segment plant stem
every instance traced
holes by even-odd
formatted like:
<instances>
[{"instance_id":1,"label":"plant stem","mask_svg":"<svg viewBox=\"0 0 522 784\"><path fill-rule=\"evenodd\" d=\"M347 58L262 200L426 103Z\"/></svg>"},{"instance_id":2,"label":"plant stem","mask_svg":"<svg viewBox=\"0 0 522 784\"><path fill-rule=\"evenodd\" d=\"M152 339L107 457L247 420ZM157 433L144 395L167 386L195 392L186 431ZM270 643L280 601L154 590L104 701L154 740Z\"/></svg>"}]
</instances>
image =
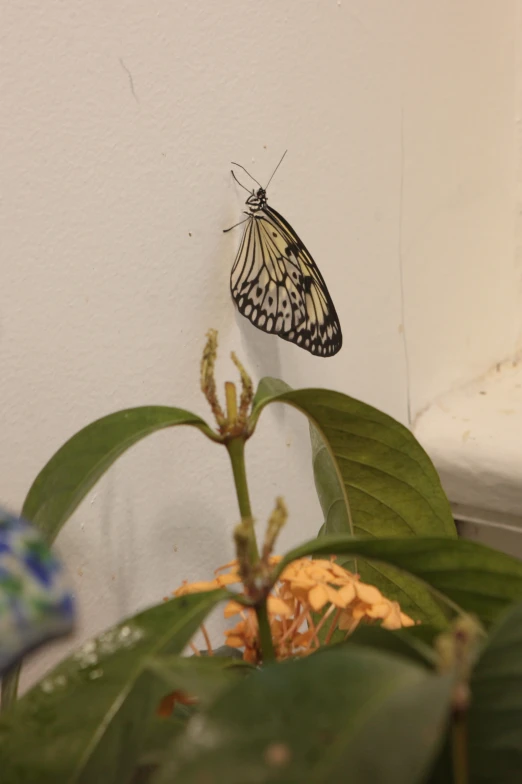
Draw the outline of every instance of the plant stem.
<instances>
[{"instance_id":1,"label":"plant stem","mask_svg":"<svg viewBox=\"0 0 522 784\"><path fill-rule=\"evenodd\" d=\"M249 532L249 545L248 554L251 567L258 563L260 559L254 528L247 482L244 454L245 440L239 437L227 442L227 449L230 457L236 490L242 523L246 526ZM259 638L263 662L274 660L275 656L267 608L267 600L265 599L255 606L259 632Z\"/></svg>"},{"instance_id":2,"label":"plant stem","mask_svg":"<svg viewBox=\"0 0 522 784\"><path fill-rule=\"evenodd\" d=\"M249 553L252 564L259 562L259 554L255 534L249 496L244 455L244 449L245 443L243 437L239 437L230 440L226 445L230 457L236 490L240 513L242 521L249 529Z\"/></svg>"},{"instance_id":3,"label":"plant stem","mask_svg":"<svg viewBox=\"0 0 522 784\"><path fill-rule=\"evenodd\" d=\"M275 654L271 632L269 621L267 606L267 601L266 599L256 606L256 612L259 630L259 638L263 662L266 663L275 659Z\"/></svg>"},{"instance_id":4,"label":"plant stem","mask_svg":"<svg viewBox=\"0 0 522 784\"><path fill-rule=\"evenodd\" d=\"M452 749L453 771L453 778L454 784L468 784L469 780L468 757L467 730L467 711L456 711L452 718Z\"/></svg>"}]
</instances>

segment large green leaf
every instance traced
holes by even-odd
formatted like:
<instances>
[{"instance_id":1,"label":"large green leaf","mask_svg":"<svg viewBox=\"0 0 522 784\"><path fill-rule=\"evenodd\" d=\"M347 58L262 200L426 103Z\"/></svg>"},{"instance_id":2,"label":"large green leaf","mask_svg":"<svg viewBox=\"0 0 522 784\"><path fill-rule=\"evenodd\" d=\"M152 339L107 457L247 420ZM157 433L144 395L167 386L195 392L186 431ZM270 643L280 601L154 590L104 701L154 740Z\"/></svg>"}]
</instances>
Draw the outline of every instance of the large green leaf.
<instances>
[{"instance_id":1,"label":"large green leaf","mask_svg":"<svg viewBox=\"0 0 522 784\"><path fill-rule=\"evenodd\" d=\"M468 730L471 772L471 781L475 784L519 784L522 778L522 603L518 603L507 614L492 631L490 638L474 670L471 681L472 700L470 709Z\"/></svg>"},{"instance_id":2,"label":"large green leaf","mask_svg":"<svg viewBox=\"0 0 522 784\"><path fill-rule=\"evenodd\" d=\"M433 669L437 663L433 649L421 640L417 639L412 635L407 635L407 629L402 630L390 631L381 627L367 624L360 624L346 640L339 644L350 645L362 645L406 657L412 661L429 667ZM327 646L317 650L317 654L327 650Z\"/></svg>"},{"instance_id":3,"label":"large green leaf","mask_svg":"<svg viewBox=\"0 0 522 784\"><path fill-rule=\"evenodd\" d=\"M119 411L91 423L69 439L53 456L39 473L30 489L23 506L22 514L39 528L50 543L54 540L63 526L87 494L110 466L130 447L148 435L165 428L185 424L198 428L210 438L215 439L215 434L201 418L185 410L160 406L148 406ZM2 707L11 704L16 697L20 667L19 663L2 679Z\"/></svg>"},{"instance_id":4,"label":"large green leaf","mask_svg":"<svg viewBox=\"0 0 522 784\"><path fill-rule=\"evenodd\" d=\"M354 645L334 647L302 660L271 665L236 683L199 716L174 743L167 762L153 784L170 784L175 781L187 784L244 784L248 782L282 784L352 781L358 784L414 784L423 780L441 741L451 693L451 678L437 676L401 658Z\"/></svg>"},{"instance_id":5,"label":"large green leaf","mask_svg":"<svg viewBox=\"0 0 522 784\"><path fill-rule=\"evenodd\" d=\"M456 531L449 504L431 460L408 429L392 418L370 406L340 393L323 389L288 390L288 386L276 379L265 378L260 383L255 397L252 420L255 424L263 408L270 403L287 403L306 414L320 433L327 451L334 463L340 482L328 489L324 496L320 495L327 524L347 531L350 527L342 513L343 501L349 500L355 535L396 536L421 535L456 537ZM321 472L321 449L316 443L315 458ZM326 484L332 482L328 465L324 480Z\"/></svg>"},{"instance_id":6,"label":"large green leaf","mask_svg":"<svg viewBox=\"0 0 522 784\"><path fill-rule=\"evenodd\" d=\"M152 657L180 653L211 609L229 595L225 590L181 596L143 612L111 629L84 645L56 668L9 711L0 717L0 739L1 781L10 784L91 784L119 784L128 780L139 757L148 719L152 717L159 700L171 686L149 663Z\"/></svg>"},{"instance_id":7,"label":"large green leaf","mask_svg":"<svg viewBox=\"0 0 522 784\"><path fill-rule=\"evenodd\" d=\"M333 457L325 441L315 426L310 422L310 436L312 451L312 460L316 490L323 513L324 522L318 535L341 533L355 534L347 493Z\"/></svg>"},{"instance_id":8,"label":"large green leaf","mask_svg":"<svg viewBox=\"0 0 522 784\"><path fill-rule=\"evenodd\" d=\"M278 576L290 562L301 557L339 555L354 556L385 563L410 574L432 588L440 597L446 597L456 609L476 614L483 623L488 624L494 621L509 604L522 598L522 562L508 555L472 541L447 538L416 538L367 539L353 538L348 535L332 535L318 538L302 545L287 553L275 570Z\"/></svg>"},{"instance_id":9,"label":"large green leaf","mask_svg":"<svg viewBox=\"0 0 522 784\"><path fill-rule=\"evenodd\" d=\"M187 657L172 655L157 656L148 660L148 669L159 677L171 693L180 690L198 698L198 708L211 703L221 691L230 686L236 678L255 670L254 666L240 659L218 656L216 650L213 656L197 656ZM149 781L163 759L165 751L170 747L175 736L183 730L189 717L197 709L187 708L179 704L174 707L173 715L167 717L156 714L148 721L142 751L132 784L140 784Z\"/></svg>"},{"instance_id":10,"label":"large green leaf","mask_svg":"<svg viewBox=\"0 0 522 784\"><path fill-rule=\"evenodd\" d=\"M144 723L143 730L144 735L139 760L137 759L133 777L129 784L148 784L162 761L165 750L170 747L175 737L185 729L189 716L181 718L177 715L167 716L161 716L156 713Z\"/></svg>"},{"instance_id":11,"label":"large green leaf","mask_svg":"<svg viewBox=\"0 0 522 784\"><path fill-rule=\"evenodd\" d=\"M271 402L287 403L299 409L309 417L315 482L324 517L319 535L345 533L370 536L406 536L423 535L456 537L456 531L448 502L433 464L410 431L394 419L368 405L342 394L322 389L292 390L283 382L265 377L259 385L254 408L254 422L264 406ZM361 559L346 567L356 570L364 581L377 586L388 598L398 601L405 612L423 622L442 628L446 623L446 617L435 597L420 583L382 563L369 563Z\"/></svg>"},{"instance_id":12,"label":"large green leaf","mask_svg":"<svg viewBox=\"0 0 522 784\"><path fill-rule=\"evenodd\" d=\"M158 656L148 662L149 669L154 672L173 690L181 689L190 693L196 694L201 703L205 704L214 700L217 694L233 681L239 675L248 674L256 668L243 660L230 657L208 656L194 656L189 658L177 656Z\"/></svg>"},{"instance_id":13,"label":"large green leaf","mask_svg":"<svg viewBox=\"0 0 522 784\"><path fill-rule=\"evenodd\" d=\"M133 776L130 780L130 784L149 784L163 758L164 753L172 744L175 737L182 733L185 728L189 716L182 718L174 714L168 717L155 714L146 722L140 757L136 764Z\"/></svg>"},{"instance_id":14,"label":"large green leaf","mask_svg":"<svg viewBox=\"0 0 522 784\"><path fill-rule=\"evenodd\" d=\"M130 447L147 436L159 430L178 425L193 425L211 438L216 437L207 424L199 417L185 410L160 406L148 406L119 411L104 417L85 427L66 442L53 456L40 472L31 486L21 513L39 527L50 541L54 540L64 524L89 491L113 463Z\"/></svg>"},{"instance_id":15,"label":"large green leaf","mask_svg":"<svg viewBox=\"0 0 522 784\"><path fill-rule=\"evenodd\" d=\"M360 560L346 563L346 567L358 572L362 580L378 587L389 599L398 601L403 611L422 622L442 628L446 625L446 617L439 604L431 592L419 582L414 580L408 575L381 563L371 563L360 558ZM319 532L319 537L326 534L353 533L353 524L346 500L346 493L341 479L336 468L336 463L324 440L316 428L311 423L310 428L315 482L325 521ZM400 530L394 530L394 526L390 523L386 536L400 535ZM407 431L410 439L414 440L413 436ZM406 492L410 493L410 488L406 488Z\"/></svg>"}]
</instances>

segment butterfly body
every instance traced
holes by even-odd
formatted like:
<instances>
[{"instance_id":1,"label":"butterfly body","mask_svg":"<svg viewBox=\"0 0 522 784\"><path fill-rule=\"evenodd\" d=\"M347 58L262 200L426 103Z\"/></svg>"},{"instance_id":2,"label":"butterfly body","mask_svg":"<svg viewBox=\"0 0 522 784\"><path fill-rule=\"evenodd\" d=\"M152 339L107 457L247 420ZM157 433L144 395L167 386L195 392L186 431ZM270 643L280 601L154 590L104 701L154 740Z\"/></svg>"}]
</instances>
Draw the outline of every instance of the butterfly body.
<instances>
[{"instance_id":1,"label":"butterfly body","mask_svg":"<svg viewBox=\"0 0 522 784\"><path fill-rule=\"evenodd\" d=\"M253 325L265 332L278 335L317 356L334 356L342 347L342 332L337 314L324 280L310 253L285 218L267 204L266 189L261 187L251 193L246 201L248 208L242 240L232 269L230 283L232 296L241 314L250 320Z\"/></svg>"},{"instance_id":2,"label":"butterfly body","mask_svg":"<svg viewBox=\"0 0 522 784\"><path fill-rule=\"evenodd\" d=\"M267 201L266 190L263 188L259 188L256 193L254 190L245 203L249 206L251 214L263 209L267 205Z\"/></svg>"}]
</instances>

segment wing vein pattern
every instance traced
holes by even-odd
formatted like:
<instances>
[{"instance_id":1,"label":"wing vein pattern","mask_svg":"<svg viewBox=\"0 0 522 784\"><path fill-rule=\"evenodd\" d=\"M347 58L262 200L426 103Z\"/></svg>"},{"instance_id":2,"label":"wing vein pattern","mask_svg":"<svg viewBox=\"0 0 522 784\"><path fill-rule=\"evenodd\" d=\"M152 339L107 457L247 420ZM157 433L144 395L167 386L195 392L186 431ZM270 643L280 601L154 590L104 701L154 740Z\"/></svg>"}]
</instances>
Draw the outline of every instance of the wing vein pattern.
<instances>
[{"instance_id":1,"label":"wing vein pattern","mask_svg":"<svg viewBox=\"0 0 522 784\"><path fill-rule=\"evenodd\" d=\"M259 191L257 197L253 194L247 203L255 205L249 213L237 255L231 273L231 294L241 314L247 318L256 327L270 334L274 334L303 348L316 356L334 356L342 347L342 333L337 313L323 277L306 247L286 220L275 210L267 205L264 191Z\"/></svg>"}]
</instances>

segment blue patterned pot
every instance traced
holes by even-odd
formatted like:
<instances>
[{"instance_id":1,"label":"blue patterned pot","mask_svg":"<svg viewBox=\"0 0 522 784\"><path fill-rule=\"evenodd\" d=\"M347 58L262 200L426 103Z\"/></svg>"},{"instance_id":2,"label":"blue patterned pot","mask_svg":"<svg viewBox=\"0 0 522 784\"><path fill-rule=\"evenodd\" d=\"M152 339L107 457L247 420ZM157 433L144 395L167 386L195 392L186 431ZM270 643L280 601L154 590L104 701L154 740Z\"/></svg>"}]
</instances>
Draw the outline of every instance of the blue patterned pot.
<instances>
[{"instance_id":1,"label":"blue patterned pot","mask_svg":"<svg viewBox=\"0 0 522 784\"><path fill-rule=\"evenodd\" d=\"M0 509L0 675L29 651L49 640L68 633L72 630L74 622L74 601L63 566L45 542L38 530L24 519L13 516Z\"/></svg>"}]
</instances>

